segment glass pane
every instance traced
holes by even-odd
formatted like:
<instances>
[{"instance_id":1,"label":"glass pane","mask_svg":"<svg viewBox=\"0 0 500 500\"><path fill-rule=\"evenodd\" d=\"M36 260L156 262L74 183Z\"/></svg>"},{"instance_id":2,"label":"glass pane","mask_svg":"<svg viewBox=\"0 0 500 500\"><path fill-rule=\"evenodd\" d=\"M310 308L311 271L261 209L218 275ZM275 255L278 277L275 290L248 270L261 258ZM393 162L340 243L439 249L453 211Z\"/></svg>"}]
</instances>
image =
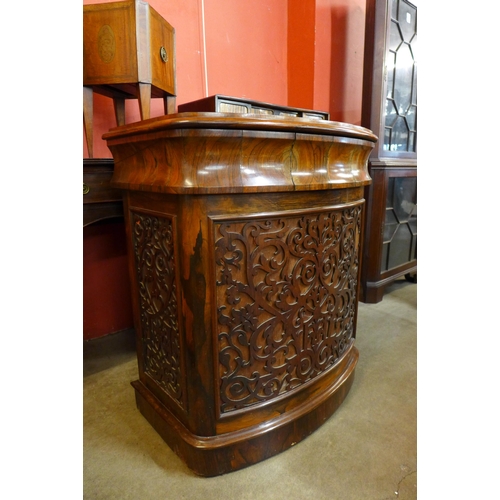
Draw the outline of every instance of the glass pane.
<instances>
[{"instance_id":1,"label":"glass pane","mask_svg":"<svg viewBox=\"0 0 500 500\"><path fill-rule=\"evenodd\" d=\"M392 240L395 234L398 229L398 224L385 224L384 227L383 241L384 243L389 242Z\"/></svg>"},{"instance_id":2,"label":"glass pane","mask_svg":"<svg viewBox=\"0 0 500 500\"><path fill-rule=\"evenodd\" d=\"M389 48L391 51L396 52L398 48L401 44L403 41L403 39L399 30L398 22L392 21L391 24L389 39Z\"/></svg>"},{"instance_id":3,"label":"glass pane","mask_svg":"<svg viewBox=\"0 0 500 500\"><path fill-rule=\"evenodd\" d=\"M416 208L416 177L403 177L399 178L395 178L393 206L396 216L400 223L408 221Z\"/></svg>"},{"instance_id":4,"label":"glass pane","mask_svg":"<svg viewBox=\"0 0 500 500\"><path fill-rule=\"evenodd\" d=\"M416 214L413 218L413 215L410 219L409 223L410 229L412 232L412 234L416 236L417 232L417 223Z\"/></svg>"},{"instance_id":5,"label":"glass pane","mask_svg":"<svg viewBox=\"0 0 500 500\"><path fill-rule=\"evenodd\" d=\"M391 151L408 151L408 128L406 122L403 117L398 117L392 129L391 142Z\"/></svg>"},{"instance_id":6,"label":"glass pane","mask_svg":"<svg viewBox=\"0 0 500 500\"><path fill-rule=\"evenodd\" d=\"M408 149L410 151L414 151L416 150L415 137L416 134L414 132L410 132L409 134Z\"/></svg>"},{"instance_id":7,"label":"glass pane","mask_svg":"<svg viewBox=\"0 0 500 500\"><path fill-rule=\"evenodd\" d=\"M394 91L394 97L397 109L400 115L404 116L407 112L410 106L413 83L413 57L410 48L407 44L403 44L398 51L395 72Z\"/></svg>"},{"instance_id":8,"label":"glass pane","mask_svg":"<svg viewBox=\"0 0 500 500\"><path fill-rule=\"evenodd\" d=\"M417 78L416 47L417 41L416 28L417 30L416 8L405 0L392 0L392 18L389 29L389 48L387 56L386 105L386 117L383 149L387 151L403 151L416 152L416 132L417 128L416 119L417 93L416 94Z\"/></svg>"},{"instance_id":9,"label":"glass pane","mask_svg":"<svg viewBox=\"0 0 500 500\"><path fill-rule=\"evenodd\" d=\"M399 1L399 8L398 19L401 30L403 37L406 42L410 42L413 36L416 32L416 8L403 1Z\"/></svg>"},{"instance_id":10,"label":"glass pane","mask_svg":"<svg viewBox=\"0 0 500 500\"><path fill-rule=\"evenodd\" d=\"M412 84L413 88L412 95L412 105L417 105L417 68L416 57L415 60L413 76L413 80Z\"/></svg>"},{"instance_id":11,"label":"glass pane","mask_svg":"<svg viewBox=\"0 0 500 500\"><path fill-rule=\"evenodd\" d=\"M394 195L393 196L394 188L394 182L395 178L393 177L389 177L388 180L387 184L386 205L386 209L391 208L393 207L393 203Z\"/></svg>"},{"instance_id":12,"label":"glass pane","mask_svg":"<svg viewBox=\"0 0 500 500\"><path fill-rule=\"evenodd\" d=\"M389 246L389 243L385 243L387 244L383 244L382 249L382 259L381 270L384 271L388 270L387 262L387 258Z\"/></svg>"},{"instance_id":13,"label":"glass pane","mask_svg":"<svg viewBox=\"0 0 500 500\"><path fill-rule=\"evenodd\" d=\"M407 123L410 130L415 131L416 129L416 106L411 106L406 116Z\"/></svg>"},{"instance_id":14,"label":"glass pane","mask_svg":"<svg viewBox=\"0 0 500 500\"><path fill-rule=\"evenodd\" d=\"M392 127L395 123L398 117L397 111L394 102L391 100L387 99L386 102L386 126L388 127Z\"/></svg>"},{"instance_id":15,"label":"glass pane","mask_svg":"<svg viewBox=\"0 0 500 500\"><path fill-rule=\"evenodd\" d=\"M390 51L387 57L387 98L393 98L394 96L393 90L394 84L394 77L396 62L396 54Z\"/></svg>"},{"instance_id":16,"label":"glass pane","mask_svg":"<svg viewBox=\"0 0 500 500\"><path fill-rule=\"evenodd\" d=\"M386 212L385 221L385 225L392 224L396 224L398 223L398 219L397 219L395 214L393 210L391 209L387 209Z\"/></svg>"},{"instance_id":17,"label":"glass pane","mask_svg":"<svg viewBox=\"0 0 500 500\"><path fill-rule=\"evenodd\" d=\"M415 32L415 34L411 40L410 39L410 44L412 55L414 60L417 61L417 35Z\"/></svg>"},{"instance_id":18,"label":"glass pane","mask_svg":"<svg viewBox=\"0 0 500 500\"><path fill-rule=\"evenodd\" d=\"M384 243L381 264L382 270L388 270L403 265L416 258L417 232L417 177L390 177L388 180L388 190L386 200L386 210L383 234Z\"/></svg>"},{"instance_id":19,"label":"glass pane","mask_svg":"<svg viewBox=\"0 0 500 500\"><path fill-rule=\"evenodd\" d=\"M391 143L391 133L392 129L387 127L385 128L384 137L384 150L388 150Z\"/></svg>"},{"instance_id":20,"label":"glass pane","mask_svg":"<svg viewBox=\"0 0 500 500\"><path fill-rule=\"evenodd\" d=\"M410 260L411 253L412 235L407 224L398 225L398 228L390 244L389 251L388 265L389 269L405 264Z\"/></svg>"},{"instance_id":21,"label":"glass pane","mask_svg":"<svg viewBox=\"0 0 500 500\"><path fill-rule=\"evenodd\" d=\"M391 7L391 18L395 20L399 19L398 18L398 1L393 1Z\"/></svg>"}]
</instances>

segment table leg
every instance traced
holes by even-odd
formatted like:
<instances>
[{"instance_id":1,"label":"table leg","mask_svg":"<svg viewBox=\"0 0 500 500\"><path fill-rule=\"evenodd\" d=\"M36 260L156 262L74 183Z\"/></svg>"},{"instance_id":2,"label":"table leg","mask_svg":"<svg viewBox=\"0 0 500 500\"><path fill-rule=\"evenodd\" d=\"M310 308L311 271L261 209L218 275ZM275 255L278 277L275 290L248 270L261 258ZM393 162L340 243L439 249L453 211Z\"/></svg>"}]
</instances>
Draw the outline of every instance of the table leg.
<instances>
[{"instance_id":1,"label":"table leg","mask_svg":"<svg viewBox=\"0 0 500 500\"><path fill-rule=\"evenodd\" d=\"M89 158L93 158L93 91L92 87L83 86L83 118L86 137L87 146L88 150Z\"/></svg>"},{"instance_id":2,"label":"table leg","mask_svg":"<svg viewBox=\"0 0 500 500\"><path fill-rule=\"evenodd\" d=\"M138 84L139 90L139 100L141 119L145 120L150 118L151 88L151 84L140 83Z\"/></svg>"},{"instance_id":3,"label":"table leg","mask_svg":"<svg viewBox=\"0 0 500 500\"><path fill-rule=\"evenodd\" d=\"M120 126L125 125L125 99L123 98L113 98L115 115L117 126Z\"/></svg>"}]
</instances>

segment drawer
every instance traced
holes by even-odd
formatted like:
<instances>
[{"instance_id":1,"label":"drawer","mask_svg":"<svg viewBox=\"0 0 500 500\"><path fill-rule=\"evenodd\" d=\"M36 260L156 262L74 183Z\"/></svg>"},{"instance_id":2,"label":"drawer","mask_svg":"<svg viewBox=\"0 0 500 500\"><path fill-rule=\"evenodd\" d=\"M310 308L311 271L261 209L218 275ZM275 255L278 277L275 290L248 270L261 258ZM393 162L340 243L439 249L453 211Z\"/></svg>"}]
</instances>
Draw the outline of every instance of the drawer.
<instances>
[{"instance_id":1,"label":"drawer","mask_svg":"<svg viewBox=\"0 0 500 500\"><path fill-rule=\"evenodd\" d=\"M84 185L83 204L93 203L121 201L122 197L121 191L110 187L110 184L113 173L113 160L104 159L96 160L84 160L83 169L83 181Z\"/></svg>"}]
</instances>

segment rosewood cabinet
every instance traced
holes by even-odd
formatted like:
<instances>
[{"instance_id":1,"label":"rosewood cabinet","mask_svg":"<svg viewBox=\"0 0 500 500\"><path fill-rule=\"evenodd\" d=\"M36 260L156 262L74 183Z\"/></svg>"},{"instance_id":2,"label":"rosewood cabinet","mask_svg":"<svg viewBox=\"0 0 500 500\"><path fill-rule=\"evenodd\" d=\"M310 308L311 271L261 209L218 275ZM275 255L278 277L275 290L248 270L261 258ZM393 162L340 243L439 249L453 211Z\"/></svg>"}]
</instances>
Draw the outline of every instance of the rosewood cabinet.
<instances>
[{"instance_id":1,"label":"rosewood cabinet","mask_svg":"<svg viewBox=\"0 0 500 500\"><path fill-rule=\"evenodd\" d=\"M119 127L104 135L115 161L112 186L123 191L138 357L139 379L133 383L139 410L169 445L198 475L212 476L237 470L272 456L298 443L325 422L344 400L352 384L359 353L355 344L360 259L363 233L364 188L371 182L365 164L377 138L366 128L323 120L195 112L169 115Z\"/></svg>"},{"instance_id":2,"label":"rosewood cabinet","mask_svg":"<svg viewBox=\"0 0 500 500\"><path fill-rule=\"evenodd\" d=\"M373 180L372 184L365 188L366 209L366 227L361 278L361 300L370 303L381 302L386 286L402 275L413 280L417 270L417 54L417 8L415 2L411 3L406 0L367 0L367 11L362 124L375 132L380 139L369 157L369 173Z\"/></svg>"}]
</instances>

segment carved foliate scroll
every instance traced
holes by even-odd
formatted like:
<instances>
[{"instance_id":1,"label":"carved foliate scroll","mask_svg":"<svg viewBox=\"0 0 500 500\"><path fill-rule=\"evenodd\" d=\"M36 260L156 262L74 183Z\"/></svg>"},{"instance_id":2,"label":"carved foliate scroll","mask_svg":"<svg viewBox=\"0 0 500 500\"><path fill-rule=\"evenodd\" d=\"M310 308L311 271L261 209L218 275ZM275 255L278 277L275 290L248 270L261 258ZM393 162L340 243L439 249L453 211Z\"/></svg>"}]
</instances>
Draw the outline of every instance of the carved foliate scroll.
<instances>
[{"instance_id":1,"label":"carved foliate scroll","mask_svg":"<svg viewBox=\"0 0 500 500\"><path fill-rule=\"evenodd\" d=\"M217 312L219 364L220 412L225 413L267 401L292 390L323 373L334 365L354 340L354 329L361 226L361 204L296 215L284 214L250 221L244 220L218 221L215 225Z\"/></svg>"},{"instance_id":2,"label":"carved foliate scroll","mask_svg":"<svg viewBox=\"0 0 500 500\"><path fill-rule=\"evenodd\" d=\"M176 275L175 267L173 219L166 217L160 217L132 212L131 217L136 270L139 294L144 370L166 393L183 407L183 394L181 376L181 360L180 337L178 321Z\"/></svg>"}]
</instances>

